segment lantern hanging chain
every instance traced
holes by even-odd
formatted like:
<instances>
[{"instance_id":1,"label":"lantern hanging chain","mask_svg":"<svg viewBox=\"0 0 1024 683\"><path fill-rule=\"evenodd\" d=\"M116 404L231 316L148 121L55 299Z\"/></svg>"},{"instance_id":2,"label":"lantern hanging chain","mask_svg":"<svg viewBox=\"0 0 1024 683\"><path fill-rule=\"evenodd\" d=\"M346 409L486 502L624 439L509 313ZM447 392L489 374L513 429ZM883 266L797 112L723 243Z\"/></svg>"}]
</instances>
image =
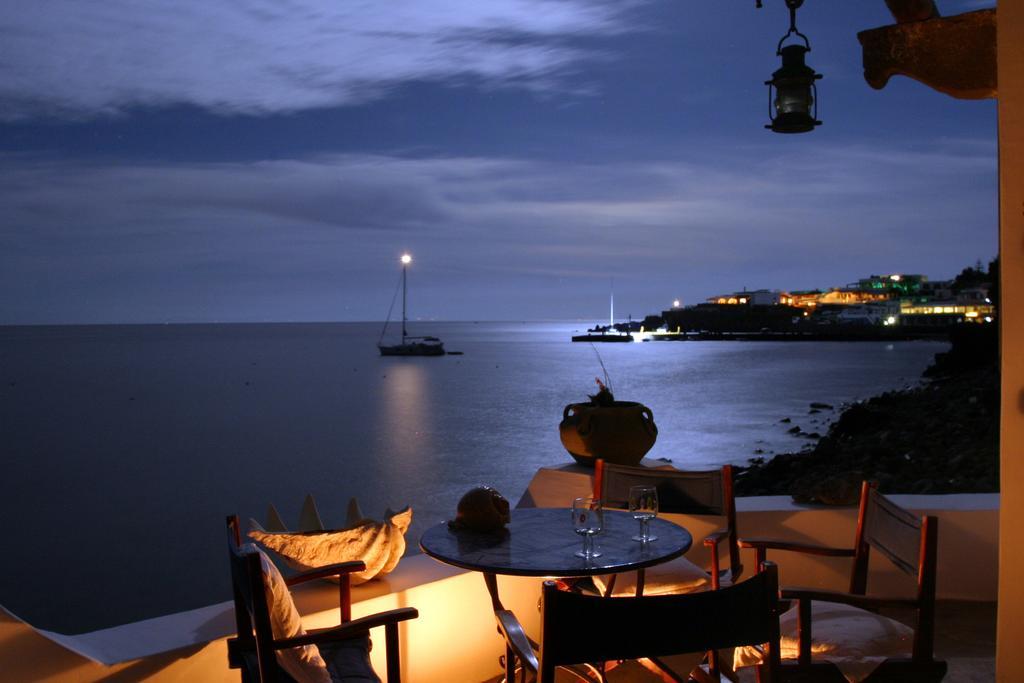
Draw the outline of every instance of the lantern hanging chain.
<instances>
[{"instance_id":1,"label":"lantern hanging chain","mask_svg":"<svg viewBox=\"0 0 1024 683\"><path fill-rule=\"evenodd\" d=\"M796 22L796 10L802 6L804 0L785 0L787 6L790 14L790 26L788 31L780 40L777 47L777 55L781 55L782 45L791 35L795 35L803 40L808 52L811 50L809 40L806 35L802 33L797 29ZM757 5L760 6L760 1Z\"/></svg>"}]
</instances>

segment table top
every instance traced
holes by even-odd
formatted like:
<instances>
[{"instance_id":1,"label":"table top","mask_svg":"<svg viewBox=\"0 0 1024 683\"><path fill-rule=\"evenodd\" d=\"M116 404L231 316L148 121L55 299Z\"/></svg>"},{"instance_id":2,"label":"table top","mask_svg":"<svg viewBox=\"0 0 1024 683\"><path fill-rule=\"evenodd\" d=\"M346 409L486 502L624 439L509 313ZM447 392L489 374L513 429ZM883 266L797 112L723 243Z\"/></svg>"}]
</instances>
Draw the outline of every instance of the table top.
<instances>
[{"instance_id":1,"label":"table top","mask_svg":"<svg viewBox=\"0 0 1024 683\"><path fill-rule=\"evenodd\" d=\"M511 522L502 532L491 534L449 529L447 522L430 527L421 537L420 547L427 555L453 566L494 574L526 576L575 577L619 572L651 566L679 557L691 547L692 537L687 530L669 521L657 518L650 521L650 532L658 539L647 543L634 542L631 537L639 531L639 522L628 512L609 510L604 511L604 530L594 537L596 548L602 555L588 560L573 554L582 547L582 538L573 531L571 511L567 508L519 508L511 510Z\"/></svg>"}]
</instances>

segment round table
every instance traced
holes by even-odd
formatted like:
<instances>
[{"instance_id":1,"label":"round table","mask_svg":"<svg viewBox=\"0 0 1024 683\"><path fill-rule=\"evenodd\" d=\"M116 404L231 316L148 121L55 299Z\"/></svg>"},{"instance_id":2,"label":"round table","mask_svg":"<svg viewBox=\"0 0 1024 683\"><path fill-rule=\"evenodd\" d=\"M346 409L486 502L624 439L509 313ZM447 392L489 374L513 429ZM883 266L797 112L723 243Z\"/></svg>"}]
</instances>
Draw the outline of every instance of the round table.
<instances>
[{"instance_id":1,"label":"round table","mask_svg":"<svg viewBox=\"0 0 1024 683\"><path fill-rule=\"evenodd\" d=\"M582 538L573 531L571 511L567 508L518 508L511 511L511 522L501 532L490 534L451 529L446 522L430 527L421 537L420 546L424 553L444 563L484 573L495 611L503 608L498 598L495 575L579 577L622 572L653 566L683 555L692 545L692 537L687 530L669 521L657 518L650 521L650 533L658 539L644 544L631 539L639 530L639 523L627 512L612 510L604 511L604 530L595 537L595 547L601 556L590 559L579 558L574 553L582 547Z\"/></svg>"}]
</instances>

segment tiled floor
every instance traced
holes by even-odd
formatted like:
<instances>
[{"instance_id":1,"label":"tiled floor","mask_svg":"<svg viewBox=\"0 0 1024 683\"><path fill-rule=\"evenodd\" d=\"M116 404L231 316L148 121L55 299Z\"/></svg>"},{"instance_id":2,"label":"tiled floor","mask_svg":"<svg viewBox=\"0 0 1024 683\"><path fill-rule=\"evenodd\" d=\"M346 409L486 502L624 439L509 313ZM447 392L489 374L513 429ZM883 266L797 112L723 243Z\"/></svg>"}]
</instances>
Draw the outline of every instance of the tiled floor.
<instances>
[{"instance_id":1,"label":"tiled floor","mask_svg":"<svg viewBox=\"0 0 1024 683\"><path fill-rule=\"evenodd\" d=\"M949 668L944 680L950 683L990 683L995 680L995 651L996 607L995 603L950 602L940 602L937 607L937 622L935 652L937 658L945 660ZM608 683L657 683L664 679L652 673L636 662L627 662L608 673ZM913 623L911 614L885 613L909 624ZM571 683L578 680L569 675L559 672L557 683ZM752 671L742 672L741 679L743 683L754 680ZM499 677L486 683L496 683L503 680Z\"/></svg>"}]
</instances>

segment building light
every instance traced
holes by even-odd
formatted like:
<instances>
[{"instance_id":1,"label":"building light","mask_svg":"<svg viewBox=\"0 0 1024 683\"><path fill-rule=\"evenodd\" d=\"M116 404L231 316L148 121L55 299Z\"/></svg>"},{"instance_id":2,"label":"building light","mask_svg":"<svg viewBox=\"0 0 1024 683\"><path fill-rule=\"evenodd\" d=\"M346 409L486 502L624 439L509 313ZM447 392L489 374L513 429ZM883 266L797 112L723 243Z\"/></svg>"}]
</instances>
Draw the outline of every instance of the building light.
<instances>
[{"instance_id":1,"label":"building light","mask_svg":"<svg viewBox=\"0 0 1024 683\"><path fill-rule=\"evenodd\" d=\"M673 302L673 308L678 308L681 306L681 302L679 299L675 299Z\"/></svg>"},{"instance_id":2,"label":"building light","mask_svg":"<svg viewBox=\"0 0 1024 683\"><path fill-rule=\"evenodd\" d=\"M895 316L889 316L885 319L884 324L888 326L893 325L897 322Z\"/></svg>"},{"instance_id":3,"label":"building light","mask_svg":"<svg viewBox=\"0 0 1024 683\"><path fill-rule=\"evenodd\" d=\"M993 318L991 316L987 316L984 318L985 322L989 323L993 322Z\"/></svg>"},{"instance_id":4,"label":"building light","mask_svg":"<svg viewBox=\"0 0 1024 683\"><path fill-rule=\"evenodd\" d=\"M898 274L894 274L890 276L890 279L894 282L898 282L901 280L901 276Z\"/></svg>"},{"instance_id":5,"label":"building light","mask_svg":"<svg viewBox=\"0 0 1024 683\"><path fill-rule=\"evenodd\" d=\"M977 311L969 311L964 314L966 318L977 318L979 315Z\"/></svg>"},{"instance_id":6,"label":"building light","mask_svg":"<svg viewBox=\"0 0 1024 683\"><path fill-rule=\"evenodd\" d=\"M747 302L747 298L743 297L742 296L739 300L739 303L742 304L746 304Z\"/></svg>"}]
</instances>

